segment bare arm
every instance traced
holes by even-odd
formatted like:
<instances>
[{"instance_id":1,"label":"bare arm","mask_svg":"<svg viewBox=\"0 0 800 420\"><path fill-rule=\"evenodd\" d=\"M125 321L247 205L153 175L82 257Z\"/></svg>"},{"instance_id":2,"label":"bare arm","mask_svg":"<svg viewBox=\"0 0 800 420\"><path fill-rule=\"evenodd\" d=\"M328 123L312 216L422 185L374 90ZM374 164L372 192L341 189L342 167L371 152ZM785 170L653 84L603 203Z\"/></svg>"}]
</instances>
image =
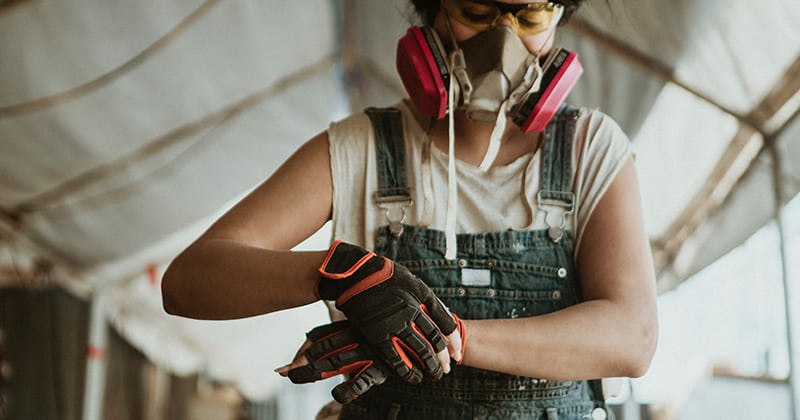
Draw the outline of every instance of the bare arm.
<instances>
[{"instance_id":1,"label":"bare arm","mask_svg":"<svg viewBox=\"0 0 800 420\"><path fill-rule=\"evenodd\" d=\"M317 276L316 270L324 258L326 251L312 252L293 252L289 250L318 230L330 218L332 201L332 187L327 134L323 132L305 144L266 181L212 225L200 238L174 259L163 276L162 288L164 309L169 313L193 318L212 319L225 319L246 317L304 305L317 301L312 289Z\"/></svg>"},{"instance_id":2,"label":"bare arm","mask_svg":"<svg viewBox=\"0 0 800 420\"><path fill-rule=\"evenodd\" d=\"M606 377L639 377L646 371L655 350L657 333L655 280L650 251L644 228L636 173L632 158L625 165L607 191L588 221L577 262L584 295L584 302L550 314L529 318L467 321L468 338L464 363L471 366L519 375L558 380L570 380Z\"/></svg>"}]
</instances>

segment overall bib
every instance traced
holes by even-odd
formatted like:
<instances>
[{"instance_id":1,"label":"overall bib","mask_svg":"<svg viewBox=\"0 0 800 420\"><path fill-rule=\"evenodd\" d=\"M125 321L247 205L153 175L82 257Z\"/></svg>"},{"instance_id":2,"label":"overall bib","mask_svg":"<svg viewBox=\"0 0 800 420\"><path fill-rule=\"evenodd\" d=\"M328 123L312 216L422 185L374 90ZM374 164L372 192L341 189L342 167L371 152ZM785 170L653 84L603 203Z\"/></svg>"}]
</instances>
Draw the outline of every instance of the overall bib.
<instances>
[{"instance_id":1,"label":"overall bib","mask_svg":"<svg viewBox=\"0 0 800 420\"><path fill-rule=\"evenodd\" d=\"M537 202L542 211L551 212L557 217L548 217L549 229L462 234L457 235L457 256L455 260L445 259L445 235L443 231L391 222L377 230L375 251L405 266L425 282L450 309L464 319L490 319L538 316L576 304L581 300L580 286L574 267L572 233L562 229L565 213L574 206L574 196L571 192L571 149L577 110L564 106L545 131L542 153L542 183ZM483 419L602 420L608 417L599 381L554 381L512 375L452 364L452 371L436 383L427 378L420 384L410 384L394 376L342 408L340 419L438 419ZM411 200L407 186L402 125L399 112L390 108L367 110L375 129L378 165L379 189L376 193L377 204L392 201ZM536 364L536 354L530 354L530 362Z\"/></svg>"}]
</instances>

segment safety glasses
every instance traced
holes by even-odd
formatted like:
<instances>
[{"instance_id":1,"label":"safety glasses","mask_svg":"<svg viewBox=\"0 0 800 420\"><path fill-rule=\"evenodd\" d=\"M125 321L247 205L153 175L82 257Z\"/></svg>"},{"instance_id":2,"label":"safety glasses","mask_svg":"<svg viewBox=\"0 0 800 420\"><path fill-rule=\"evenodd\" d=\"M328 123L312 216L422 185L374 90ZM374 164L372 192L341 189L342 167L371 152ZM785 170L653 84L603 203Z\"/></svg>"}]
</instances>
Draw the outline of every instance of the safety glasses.
<instances>
[{"instance_id":1,"label":"safety glasses","mask_svg":"<svg viewBox=\"0 0 800 420\"><path fill-rule=\"evenodd\" d=\"M546 31L559 20L564 6L550 2L538 2L515 4L484 0L445 0L444 5L448 14L459 22L476 30L483 31L491 28L497 25L505 15L509 15L510 26L520 36L532 35Z\"/></svg>"}]
</instances>

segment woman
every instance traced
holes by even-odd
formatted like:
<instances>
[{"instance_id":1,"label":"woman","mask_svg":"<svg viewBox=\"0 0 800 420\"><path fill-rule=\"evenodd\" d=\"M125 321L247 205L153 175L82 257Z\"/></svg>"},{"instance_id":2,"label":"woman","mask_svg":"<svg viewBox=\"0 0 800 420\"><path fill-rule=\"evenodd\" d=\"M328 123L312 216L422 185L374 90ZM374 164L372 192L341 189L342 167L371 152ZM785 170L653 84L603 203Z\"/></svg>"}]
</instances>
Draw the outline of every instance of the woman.
<instances>
[{"instance_id":1,"label":"woman","mask_svg":"<svg viewBox=\"0 0 800 420\"><path fill-rule=\"evenodd\" d=\"M629 142L614 121L598 111L561 107L545 128L532 128L521 104L528 95L546 93L548 72L542 66L553 49L556 29L583 0L543 3L512 0L503 3L479 0L412 1L425 26L414 36L434 52L440 47L449 60L443 75L451 80L431 98L415 92L388 112L396 117L357 114L337 123L302 146L275 174L221 218L171 264L163 280L164 307L170 313L194 318L225 319L251 316L309 304L322 298L343 301L336 279L374 251L400 274L405 266L415 275L398 282L401 292L415 289L403 306L439 310L438 297L457 317L443 319L434 312L429 319L416 311L401 322L404 329L421 319L434 321L419 335L426 346L411 349L404 344L389 348L373 338L391 328L365 315L382 306L372 297L378 288L356 287L358 302L339 305L355 325L353 337L388 378L371 381L348 398L340 418L605 418L606 412L597 378L642 376L654 353L657 331L654 275L642 217L637 179ZM332 220L335 243L329 251L295 252L289 251L328 221ZM400 200L380 200L388 173L398 188ZM293 363L279 370L283 375L308 363L308 342ZM387 153L376 139L386 137L397 154ZM412 84L402 65L397 63L408 89ZM364 282L347 277L347 287ZM451 368L448 353L460 364ZM413 283L418 276L427 286Z\"/></svg>"}]
</instances>

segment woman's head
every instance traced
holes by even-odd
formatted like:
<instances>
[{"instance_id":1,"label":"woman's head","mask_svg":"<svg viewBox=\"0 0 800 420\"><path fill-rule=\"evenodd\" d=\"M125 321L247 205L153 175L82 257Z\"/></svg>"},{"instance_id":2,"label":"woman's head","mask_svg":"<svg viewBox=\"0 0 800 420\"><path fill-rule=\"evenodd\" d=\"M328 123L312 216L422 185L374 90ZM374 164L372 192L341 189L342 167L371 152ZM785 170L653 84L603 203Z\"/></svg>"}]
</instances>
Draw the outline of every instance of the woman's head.
<instances>
[{"instance_id":1,"label":"woman's head","mask_svg":"<svg viewBox=\"0 0 800 420\"><path fill-rule=\"evenodd\" d=\"M567 11L565 3L571 3L573 12L580 0L574 0L554 2L515 0L494 1L486 0L412 0L417 13L427 26L433 27L446 45L452 40L462 42L498 26L507 26L517 34L530 53L538 55L547 55L554 43L557 23L563 22L563 18Z\"/></svg>"},{"instance_id":2,"label":"woman's head","mask_svg":"<svg viewBox=\"0 0 800 420\"><path fill-rule=\"evenodd\" d=\"M410 0L414 8L416 14L421 20L423 24L431 26L434 24L435 19L441 8L441 0ZM556 0L552 3L563 5L564 11L559 24L565 23L569 18L579 7L585 0ZM506 0L507 3L519 3L519 2L511 0Z\"/></svg>"},{"instance_id":3,"label":"woman's head","mask_svg":"<svg viewBox=\"0 0 800 420\"><path fill-rule=\"evenodd\" d=\"M447 102L458 96L459 103L457 109L464 110L467 117L477 121L494 121L500 133L503 127L497 121L505 121L504 116L522 101L529 104L528 98L535 98L532 94L539 91L545 73L542 68L554 57L561 61L549 68L559 68L564 62L576 69L580 69L574 54L561 48L556 55L549 56L555 44L555 32L569 6L572 13L583 0L560 0L556 2L521 0L411 0L419 17L424 20L422 27L412 26L398 43L397 56L398 70L412 100L428 114L441 118L447 113ZM568 81L572 84L581 70L572 70Z\"/></svg>"}]
</instances>

